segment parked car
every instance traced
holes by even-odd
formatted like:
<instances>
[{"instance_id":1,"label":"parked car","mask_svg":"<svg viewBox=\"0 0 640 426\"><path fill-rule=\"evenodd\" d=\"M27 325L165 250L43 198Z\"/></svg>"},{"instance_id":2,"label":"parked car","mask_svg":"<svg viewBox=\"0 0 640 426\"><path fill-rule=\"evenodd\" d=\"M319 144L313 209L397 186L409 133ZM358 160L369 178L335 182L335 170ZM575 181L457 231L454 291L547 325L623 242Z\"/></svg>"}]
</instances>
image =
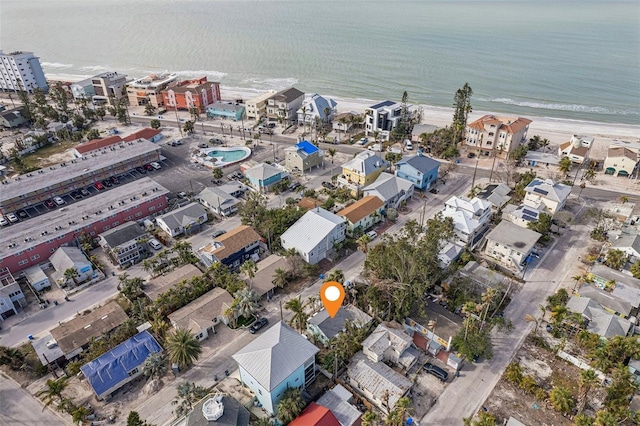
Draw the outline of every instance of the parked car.
<instances>
[{"instance_id":1,"label":"parked car","mask_svg":"<svg viewBox=\"0 0 640 426\"><path fill-rule=\"evenodd\" d=\"M112 187L113 185L110 180L111 179L106 179L102 181L101 180L102 185L106 187Z\"/></svg>"},{"instance_id":2,"label":"parked car","mask_svg":"<svg viewBox=\"0 0 640 426\"><path fill-rule=\"evenodd\" d=\"M268 323L268 319L263 317L258 319L250 326L249 330L251 334L254 334L261 329L265 327Z\"/></svg>"},{"instance_id":3,"label":"parked car","mask_svg":"<svg viewBox=\"0 0 640 426\"><path fill-rule=\"evenodd\" d=\"M438 194L439 192L439 190L435 188L432 188L428 191L433 194Z\"/></svg>"},{"instance_id":4,"label":"parked car","mask_svg":"<svg viewBox=\"0 0 640 426\"><path fill-rule=\"evenodd\" d=\"M82 198L82 196L79 191L74 191L69 194L72 198L76 199L81 198Z\"/></svg>"},{"instance_id":5,"label":"parked car","mask_svg":"<svg viewBox=\"0 0 640 426\"><path fill-rule=\"evenodd\" d=\"M288 188L289 191L294 191L298 189L301 185L299 182L294 182L296 183L292 183Z\"/></svg>"},{"instance_id":6,"label":"parked car","mask_svg":"<svg viewBox=\"0 0 640 426\"><path fill-rule=\"evenodd\" d=\"M145 170L149 171L153 171L154 169L150 164L146 164L143 166Z\"/></svg>"},{"instance_id":7,"label":"parked car","mask_svg":"<svg viewBox=\"0 0 640 426\"><path fill-rule=\"evenodd\" d=\"M83 197L90 196L90 192L86 189L84 188L80 190L80 193Z\"/></svg>"},{"instance_id":8,"label":"parked car","mask_svg":"<svg viewBox=\"0 0 640 426\"><path fill-rule=\"evenodd\" d=\"M205 143L201 143L197 145L199 146L197 147L202 148L206 148L209 146Z\"/></svg>"},{"instance_id":9,"label":"parked car","mask_svg":"<svg viewBox=\"0 0 640 426\"><path fill-rule=\"evenodd\" d=\"M18 210L16 213L20 219L27 219L29 217L27 213L23 210Z\"/></svg>"},{"instance_id":10,"label":"parked car","mask_svg":"<svg viewBox=\"0 0 640 426\"><path fill-rule=\"evenodd\" d=\"M94 185L95 189L99 190L100 191L105 189L104 185L100 182L96 182Z\"/></svg>"},{"instance_id":11,"label":"parked car","mask_svg":"<svg viewBox=\"0 0 640 426\"><path fill-rule=\"evenodd\" d=\"M142 174L146 174L148 172L144 169L146 168L140 167L136 167L135 170L140 173Z\"/></svg>"},{"instance_id":12,"label":"parked car","mask_svg":"<svg viewBox=\"0 0 640 426\"><path fill-rule=\"evenodd\" d=\"M362 145L366 145L368 142L368 138L364 137L359 140L358 144L364 146Z\"/></svg>"},{"instance_id":13,"label":"parked car","mask_svg":"<svg viewBox=\"0 0 640 426\"><path fill-rule=\"evenodd\" d=\"M213 138L209 140L210 143L215 144L221 144L223 143L222 139L218 138Z\"/></svg>"},{"instance_id":14,"label":"parked car","mask_svg":"<svg viewBox=\"0 0 640 426\"><path fill-rule=\"evenodd\" d=\"M13 213L8 213L6 217L10 222L14 223L19 221L18 217Z\"/></svg>"},{"instance_id":15,"label":"parked car","mask_svg":"<svg viewBox=\"0 0 640 426\"><path fill-rule=\"evenodd\" d=\"M66 204L65 200L60 197L57 196L53 198L53 199L56 204L60 206Z\"/></svg>"},{"instance_id":16,"label":"parked car","mask_svg":"<svg viewBox=\"0 0 640 426\"><path fill-rule=\"evenodd\" d=\"M151 162L150 165L152 168L158 170L162 168L160 164L157 162Z\"/></svg>"},{"instance_id":17,"label":"parked car","mask_svg":"<svg viewBox=\"0 0 640 426\"><path fill-rule=\"evenodd\" d=\"M216 238L226 233L226 231L224 230L216 230L212 235L213 238Z\"/></svg>"},{"instance_id":18,"label":"parked car","mask_svg":"<svg viewBox=\"0 0 640 426\"><path fill-rule=\"evenodd\" d=\"M180 140L176 140L175 143L175 145L182 145L182 141Z\"/></svg>"},{"instance_id":19,"label":"parked car","mask_svg":"<svg viewBox=\"0 0 640 426\"><path fill-rule=\"evenodd\" d=\"M162 245L157 239L153 238L151 239L150 239L148 243L150 247L154 249L155 250L161 250L163 246Z\"/></svg>"},{"instance_id":20,"label":"parked car","mask_svg":"<svg viewBox=\"0 0 640 426\"><path fill-rule=\"evenodd\" d=\"M370 231L365 234L369 237L370 240L374 240L375 239L379 236L378 235L376 231Z\"/></svg>"},{"instance_id":21,"label":"parked car","mask_svg":"<svg viewBox=\"0 0 640 426\"><path fill-rule=\"evenodd\" d=\"M112 184L117 185L121 182L119 180L118 178L114 176L109 179Z\"/></svg>"},{"instance_id":22,"label":"parked car","mask_svg":"<svg viewBox=\"0 0 640 426\"><path fill-rule=\"evenodd\" d=\"M9 221L3 216L0 216L0 224L1 226L5 226L9 225Z\"/></svg>"},{"instance_id":23,"label":"parked car","mask_svg":"<svg viewBox=\"0 0 640 426\"><path fill-rule=\"evenodd\" d=\"M52 199L48 199L44 201L45 206L49 208L55 208L55 204Z\"/></svg>"},{"instance_id":24,"label":"parked car","mask_svg":"<svg viewBox=\"0 0 640 426\"><path fill-rule=\"evenodd\" d=\"M443 382L447 380L448 376L448 372L441 368L432 364L427 362L428 363L425 363L423 367L424 371L435 376Z\"/></svg>"},{"instance_id":25,"label":"parked car","mask_svg":"<svg viewBox=\"0 0 640 426\"><path fill-rule=\"evenodd\" d=\"M322 181L322 186L327 189L332 190L338 189L336 187L336 186L329 182L325 182L327 181L323 182Z\"/></svg>"}]
</instances>

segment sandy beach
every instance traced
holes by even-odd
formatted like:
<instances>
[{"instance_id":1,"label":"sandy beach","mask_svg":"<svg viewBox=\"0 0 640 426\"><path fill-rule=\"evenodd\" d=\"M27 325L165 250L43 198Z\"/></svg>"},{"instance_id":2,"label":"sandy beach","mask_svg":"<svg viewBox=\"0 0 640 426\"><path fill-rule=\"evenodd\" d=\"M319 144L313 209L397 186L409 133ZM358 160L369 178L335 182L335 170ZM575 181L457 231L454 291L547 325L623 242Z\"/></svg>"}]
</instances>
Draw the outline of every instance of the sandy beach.
<instances>
[{"instance_id":1,"label":"sandy beach","mask_svg":"<svg viewBox=\"0 0 640 426\"><path fill-rule=\"evenodd\" d=\"M590 157L594 159L605 159L608 146L614 141L619 140L634 142L640 142L640 125L617 124L603 123L543 117L525 116L532 121L528 134L529 137L537 135L550 141L550 147L555 147L556 151L559 145L570 140L572 135L590 136L595 138L595 142L591 150ZM414 107L421 107L423 111L423 123L444 127L451 124L453 113L453 108L436 107L428 105L414 105ZM337 103L338 112L354 112L362 114L365 108L382 100L373 100L365 99L357 100L325 95L333 98ZM221 94L224 99L250 99L256 96L256 92L251 90L244 91L240 89L221 86ZM502 113L496 113L481 111L473 111L469 117L469 123L486 114L506 115Z\"/></svg>"}]
</instances>

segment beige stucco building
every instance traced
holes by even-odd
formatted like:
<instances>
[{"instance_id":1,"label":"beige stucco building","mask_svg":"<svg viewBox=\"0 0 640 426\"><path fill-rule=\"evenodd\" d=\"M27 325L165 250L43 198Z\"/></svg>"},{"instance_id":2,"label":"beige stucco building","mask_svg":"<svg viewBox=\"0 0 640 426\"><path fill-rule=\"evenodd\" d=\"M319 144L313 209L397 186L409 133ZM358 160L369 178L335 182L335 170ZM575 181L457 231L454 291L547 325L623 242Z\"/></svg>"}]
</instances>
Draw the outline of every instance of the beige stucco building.
<instances>
[{"instance_id":1,"label":"beige stucco building","mask_svg":"<svg viewBox=\"0 0 640 426\"><path fill-rule=\"evenodd\" d=\"M293 146L285 148L285 168L290 171L296 170L303 171L303 172L322 165L324 156L323 152L310 142L306 141L302 141Z\"/></svg>"},{"instance_id":2,"label":"beige stucco building","mask_svg":"<svg viewBox=\"0 0 640 426\"><path fill-rule=\"evenodd\" d=\"M272 97L276 92L272 90L262 94L254 98L250 99L246 101L246 111L245 111L247 119L252 120L256 120L266 116L268 99Z\"/></svg>"},{"instance_id":3,"label":"beige stucco building","mask_svg":"<svg viewBox=\"0 0 640 426\"><path fill-rule=\"evenodd\" d=\"M477 151L479 155L491 155L494 151L499 158L507 158L510 152L517 148L521 143L526 141L527 134L531 120L520 117L513 117L490 115L485 115L467 125L465 133L465 143L468 149Z\"/></svg>"}]
</instances>

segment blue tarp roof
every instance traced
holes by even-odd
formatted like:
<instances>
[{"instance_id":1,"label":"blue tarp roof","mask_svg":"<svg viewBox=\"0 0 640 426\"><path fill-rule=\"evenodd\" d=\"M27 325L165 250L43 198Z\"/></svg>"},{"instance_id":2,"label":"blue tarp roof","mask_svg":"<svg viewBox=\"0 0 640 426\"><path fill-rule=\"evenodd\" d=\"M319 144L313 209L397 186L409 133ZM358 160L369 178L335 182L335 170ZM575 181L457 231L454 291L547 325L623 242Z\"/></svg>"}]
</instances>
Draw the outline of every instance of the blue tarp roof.
<instances>
[{"instance_id":1,"label":"blue tarp roof","mask_svg":"<svg viewBox=\"0 0 640 426\"><path fill-rule=\"evenodd\" d=\"M319 150L318 147L317 147L308 141L305 140L300 142L295 146L299 149L303 150L308 155L313 153Z\"/></svg>"},{"instance_id":2,"label":"blue tarp roof","mask_svg":"<svg viewBox=\"0 0 640 426\"><path fill-rule=\"evenodd\" d=\"M81 370L89 382L98 397L102 397L104 393L129 377L129 372L143 364L147 357L152 353L156 353L162 351L162 349L156 340L149 332L145 330L120 344L113 349L81 367Z\"/></svg>"}]
</instances>

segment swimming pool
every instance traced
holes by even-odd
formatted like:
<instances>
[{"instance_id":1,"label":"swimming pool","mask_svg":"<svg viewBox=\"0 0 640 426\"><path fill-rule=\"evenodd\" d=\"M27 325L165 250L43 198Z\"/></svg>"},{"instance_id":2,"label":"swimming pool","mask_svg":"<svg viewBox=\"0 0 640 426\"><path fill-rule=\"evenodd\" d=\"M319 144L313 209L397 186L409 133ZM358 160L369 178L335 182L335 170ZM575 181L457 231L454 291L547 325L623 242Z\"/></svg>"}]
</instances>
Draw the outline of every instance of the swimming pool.
<instances>
[{"instance_id":1,"label":"swimming pool","mask_svg":"<svg viewBox=\"0 0 640 426\"><path fill-rule=\"evenodd\" d=\"M197 161L208 167L224 167L241 161L247 158L251 155L251 149L244 147L219 147L215 148L211 148L201 149L199 154L197 157Z\"/></svg>"}]
</instances>

